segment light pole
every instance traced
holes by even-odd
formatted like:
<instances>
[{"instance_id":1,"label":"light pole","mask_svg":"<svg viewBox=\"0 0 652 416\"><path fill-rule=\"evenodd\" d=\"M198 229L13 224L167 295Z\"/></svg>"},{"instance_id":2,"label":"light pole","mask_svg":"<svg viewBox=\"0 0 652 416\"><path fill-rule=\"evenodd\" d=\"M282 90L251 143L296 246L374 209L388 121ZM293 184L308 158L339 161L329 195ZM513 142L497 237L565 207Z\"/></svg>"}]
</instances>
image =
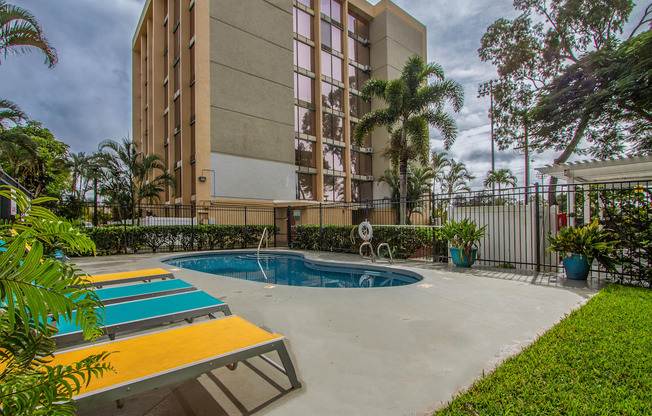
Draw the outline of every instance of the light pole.
<instances>
[{"instance_id":1,"label":"light pole","mask_svg":"<svg viewBox=\"0 0 652 416\"><path fill-rule=\"evenodd\" d=\"M491 145L492 143L491 152L491 170L495 172L495 155L494 132L494 121L493 112L494 108L493 95L493 90L494 84L498 81L493 79L482 83L478 84L478 98L488 95L490 96L490 108L491 130Z\"/></svg>"}]
</instances>

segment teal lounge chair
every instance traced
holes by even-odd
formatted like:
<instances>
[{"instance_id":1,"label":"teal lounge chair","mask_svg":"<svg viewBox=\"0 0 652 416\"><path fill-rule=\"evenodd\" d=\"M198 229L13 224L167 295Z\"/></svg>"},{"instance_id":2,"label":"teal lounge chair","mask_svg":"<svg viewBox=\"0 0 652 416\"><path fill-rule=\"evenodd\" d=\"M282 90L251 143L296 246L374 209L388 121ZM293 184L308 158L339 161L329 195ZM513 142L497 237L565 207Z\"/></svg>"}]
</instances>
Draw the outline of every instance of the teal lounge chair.
<instances>
[{"instance_id":1,"label":"teal lounge chair","mask_svg":"<svg viewBox=\"0 0 652 416\"><path fill-rule=\"evenodd\" d=\"M165 280L153 282L110 287L96 290L96 294L105 306L116 303L120 303L143 299L180 293L197 290L194 286L182 280L176 279L171 280Z\"/></svg>"},{"instance_id":2,"label":"teal lounge chair","mask_svg":"<svg viewBox=\"0 0 652 416\"><path fill-rule=\"evenodd\" d=\"M207 315L214 317L215 313L220 312L226 315L232 315L228 305L202 291L189 292L119 303L106 306L106 313L104 319L104 331L112 341L118 332L139 330L157 326L165 323L183 320L190 322L196 317ZM84 341L82 330L75 325L75 312L73 312L73 320L69 323L61 318L57 324L59 331L52 338L56 341L57 346L70 345Z\"/></svg>"}]
</instances>

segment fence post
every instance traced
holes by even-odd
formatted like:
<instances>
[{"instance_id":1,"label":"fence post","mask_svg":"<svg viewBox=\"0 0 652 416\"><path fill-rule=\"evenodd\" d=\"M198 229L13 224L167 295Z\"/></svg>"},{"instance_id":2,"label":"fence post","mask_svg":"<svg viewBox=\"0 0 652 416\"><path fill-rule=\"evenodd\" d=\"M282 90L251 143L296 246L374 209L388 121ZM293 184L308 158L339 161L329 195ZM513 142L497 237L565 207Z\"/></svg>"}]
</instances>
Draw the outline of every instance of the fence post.
<instances>
[{"instance_id":1,"label":"fence post","mask_svg":"<svg viewBox=\"0 0 652 416\"><path fill-rule=\"evenodd\" d=\"M539 186L538 181L535 185L535 246L536 254L535 252L536 267L536 271L539 272L540 270L540 224L539 213L540 215L539 208L540 210L539 201L540 197L539 196Z\"/></svg>"},{"instance_id":2,"label":"fence post","mask_svg":"<svg viewBox=\"0 0 652 416\"><path fill-rule=\"evenodd\" d=\"M288 248L291 248L292 232L291 218L292 214L290 205L288 205L287 208L287 238Z\"/></svg>"},{"instance_id":3,"label":"fence post","mask_svg":"<svg viewBox=\"0 0 652 416\"><path fill-rule=\"evenodd\" d=\"M320 223L319 236L319 243L318 248L320 252L322 249L322 241L323 229L322 210L322 204L320 201L319 208L319 219Z\"/></svg>"},{"instance_id":4,"label":"fence post","mask_svg":"<svg viewBox=\"0 0 652 416\"><path fill-rule=\"evenodd\" d=\"M276 232L277 224L276 211L276 207L275 205L272 209L273 217L273 223L274 231L273 229L274 235L274 246L276 249L277 245L277 230Z\"/></svg>"},{"instance_id":5,"label":"fence post","mask_svg":"<svg viewBox=\"0 0 652 416\"><path fill-rule=\"evenodd\" d=\"M244 209L244 241L246 247L247 245L248 238L247 229L247 207L245 204Z\"/></svg>"},{"instance_id":6,"label":"fence post","mask_svg":"<svg viewBox=\"0 0 652 416\"><path fill-rule=\"evenodd\" d=\"M127 204L123 205L123 226L124 246L124 254L127 254L127 230L126 226L127 216Z\"/></svg>"},{"instance_id":7,"label":"fence post","mask_svg":"<svg viewBox=\"0 0 652 416\"><path fill-rule=\"evenodd\" d=\"M194 251L194 204L191 203L190 207L191 223L191 230L190 247L190 251Z\"/></svg>"}]
</instances>

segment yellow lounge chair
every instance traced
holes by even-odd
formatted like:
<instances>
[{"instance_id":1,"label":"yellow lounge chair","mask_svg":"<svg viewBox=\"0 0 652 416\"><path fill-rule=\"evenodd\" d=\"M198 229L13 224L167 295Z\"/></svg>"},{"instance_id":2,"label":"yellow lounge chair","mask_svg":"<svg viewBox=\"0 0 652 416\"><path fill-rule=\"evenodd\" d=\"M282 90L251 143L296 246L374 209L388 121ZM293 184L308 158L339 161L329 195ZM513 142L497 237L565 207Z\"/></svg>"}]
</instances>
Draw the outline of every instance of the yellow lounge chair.
<instances>
[{"instance_id":1,"label":"yellow lounge chair","mask_svg":"<svg viewBox=\"0 0 652 416\"><path fill-rule=\"evenodd\" d=\"M258 355L287 376L293 388L301 387L282 335L272 334L235 315L227 317L155 332L111 342L100 343L63 352L57 353L50 365L62 364L66 365L102 351L117 351L109 356L108 360L115 369L116 373L108 372L98 379L94 379L75 398L79 410L90 409L110 401L116 401L121 408L124 398L179 381L196 377L213 369L233 364ZM281 359L282 366L262 355L275 350Z\"/></svg>"},{"instance_id":2,"label":"yellow lounge chair","mask_svg":"<svg viewBox=\"0 0 652 416\"><path fill-rule=\"evenodd\" d=\"M153 279L174 279L174 275L169 271L159 268L151 269L114 273L90 276L90 279L93 285L97 287L101 287L106 285L126 283L136 281L149 281Z\"/></svg>"}]
</instances>

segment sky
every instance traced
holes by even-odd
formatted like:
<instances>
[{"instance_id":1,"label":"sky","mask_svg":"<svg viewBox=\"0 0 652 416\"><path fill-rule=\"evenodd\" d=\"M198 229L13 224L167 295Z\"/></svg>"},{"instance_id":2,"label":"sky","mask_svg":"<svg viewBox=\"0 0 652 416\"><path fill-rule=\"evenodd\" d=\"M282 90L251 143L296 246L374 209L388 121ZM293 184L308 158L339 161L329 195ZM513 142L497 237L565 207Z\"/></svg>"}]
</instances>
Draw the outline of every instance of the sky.
<instances>
[{"instance_id":1,"label":"sky","mask_svg":"<svg viewBox=\"0 0 652 416\"><path fill-rule=\"evenodd\" d=\"M41 122L60 140L70 145L73 152L84 151L88 153L95 151L102 140L131 137L131 59L132 38L145 0L33 0L29 2L14 0L11 2L27 9L36 15L47 37L58 53L59 63L52 69L47 68L40 54L0 56L0 97L14 101L30 118ZM495 68L489 63L482 62L477 53L482 35L496 19L517 17L510 0L393 0L396 4L426 25L428 37L428 60L442 64L446 77L463 84L466 103L460 113L451 113L458 124L458 135L455 143L448 153L458 162L464 162L476 179L470 183L473 189L481 189L484 176L491 167L491 145L488 97L477 98L478 84L498 77ZM495 169L508 168L517 176L519 187L524 185L525 157L513 150L500 151L496 148ZM542 180L533 169L551 163L556 153L549 152L531 156L531 183ZM434 132L431 136L431 149L443 152L443 143ZM644 7L637 6L629 22L635 21Z\"/></svg>"}]
</instances>

